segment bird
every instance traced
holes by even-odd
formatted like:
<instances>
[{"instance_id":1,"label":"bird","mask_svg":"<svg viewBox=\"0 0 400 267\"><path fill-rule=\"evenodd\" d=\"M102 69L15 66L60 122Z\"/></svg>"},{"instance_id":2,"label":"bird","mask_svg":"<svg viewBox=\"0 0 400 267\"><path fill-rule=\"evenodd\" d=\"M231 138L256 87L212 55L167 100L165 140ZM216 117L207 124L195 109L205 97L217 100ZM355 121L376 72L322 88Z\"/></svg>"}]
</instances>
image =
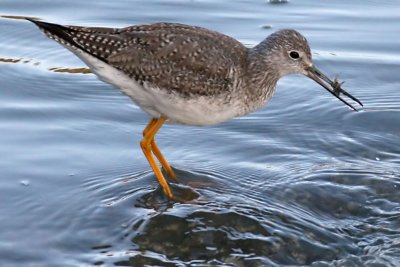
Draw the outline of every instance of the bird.
<instances>
[{"instance_id":1,"label":"bird","mask_svg":"<svg viewBox=\"0 0 400 267\"><path fill-rule=\"evenodd\" d=\"M140 142L141 148L168 200L175 200L169 183L178 183L177 176L155 142L155 135L165 122L198 126L214 125L255 111L264 107L274 94L278 80L285 75L294 74L302 74L312 79L334 96L355 111L355 107L344 99L341 94L362 106L361 102L342 88L342 83L336 79L332 80L324 74L313 64L311 50L307 40L302 34L293 29L281 29L271 34L254 47L247 47L237 40L222 33L201 27L177 23L160 22L151 24L136 25L120 28L91 27L63 25L46 22L36 19L26 18L37 26L48 37L65 47L83 61L100 80L112 85L120 90L145 112L150 115L151 119L143 131L143 137ZM157 159L167 174L168 182L155 159Z\"/></svg>"}]
</instances>

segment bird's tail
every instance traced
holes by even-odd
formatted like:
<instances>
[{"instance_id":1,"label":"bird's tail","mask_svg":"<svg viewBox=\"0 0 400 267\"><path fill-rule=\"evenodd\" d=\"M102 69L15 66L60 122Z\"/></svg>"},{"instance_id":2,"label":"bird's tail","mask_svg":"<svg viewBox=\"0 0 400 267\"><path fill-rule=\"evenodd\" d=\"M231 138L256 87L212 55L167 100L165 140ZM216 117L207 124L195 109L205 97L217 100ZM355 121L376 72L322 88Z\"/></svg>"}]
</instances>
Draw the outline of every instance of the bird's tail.
<instances>
[{"instance_id":1,"label":"bird's tail","mask_svg":"<svg viewBox=\"0 0 400 267\"><path fill-rule=\"evenodd\" d=\"M41 30L50 38L61 44L69 46L74 46L83 50L86 50L79 43L75 42L71 34L70 34L73 29L66 27L62 25L52 23L44 22L29 18L25 19L33 23L38 26L40 30Z\"/></svg>"}]
</instances>

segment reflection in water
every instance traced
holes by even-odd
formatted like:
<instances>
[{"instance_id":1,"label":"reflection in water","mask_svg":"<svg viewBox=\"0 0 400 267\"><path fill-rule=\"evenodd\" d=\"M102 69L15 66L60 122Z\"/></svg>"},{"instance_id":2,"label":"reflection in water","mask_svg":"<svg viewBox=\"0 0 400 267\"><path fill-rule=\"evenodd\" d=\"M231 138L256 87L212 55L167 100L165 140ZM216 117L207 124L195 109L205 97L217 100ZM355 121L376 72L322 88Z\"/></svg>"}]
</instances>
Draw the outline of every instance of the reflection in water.
<instances>
[{"instance_id":1,"label":"reflection in water","mask_svg":"<svg viewBox=\"0 0 400 267\"><path fill-rule=\"evenodd\" d=\"M283 264L309 264L317 260L326 260L330 261L343 254L346 249L355 252L356 248L337 238L327 232L320 232L313 226L302 223L301 231L307 234L302 237L291 231L283 226L289 221L296 223L297 219L282 213L278 214L270 213L269 217L261 221L257 218L262 214L255 213L246 215L239 211L232 211L232 208L224 210L220 209L214 211L211 207L204 210L199 207L190 213L178 214L171 214L165 213L154 216L139 230L139 234L133 238L132 242L138 245L141 249L162 255L168 255L169 259L177 258L187 262L193 261L202 262L230 263L236 266L245 265L247 261L253 265L266 264L272 262ZM243 210L252 208L242 206ZM329 241L330 246L323 246Z\"/></svg>"},{"instance_id":2,"label":"reflection in water","mask_svg":"<svg viewBox=\"0 0 400 267\"><path fill-rule=\"evenodd\" d=\"M89 68L68 68L56 67L52 67L47 69L50 71L60 73L79 74L90 74L92 73ZM17 59L9 58L0 58L0 62L7 63L24 63L22 64L32 63L32 59L25 59L21 58ZM32 64L36 66L40 64L40 62L35 62Z\"/></svg>"},{"instance_id":3,"label":"reflection in water","mask_svg":"<svg viewBox=\"0 0 400 267\"><path fill-rule=\"evenodd\" d=\"M400 179L393 180L396 174L398 178L400 173L369 172L352 168L343 169L334 164L321 166L311 171L304 167L295 170L303 177L294 183L268 183L264 186L242 188L241 196L229 191L229 185L198 188L200 197L186 203L171 203L165 200L161 188L137 197L135 207L149 210L147 215L134 215L123 239L117 243L132 244L133 250L119 250L119 245L104 245L94 250L106 255L98 257L98 264L113 264L117 266L141 266L145 265L182 266L189 264L211 264L225 266L259 266L304 265L326 266L331 263L348 266L371 264L386 264L396 261L397 256L388 251L382 251L383 243L392 242L388 236L400 236L399 213L398 209L400 197L397 193L400 186ZM179 171L179 175L185 177L184 183L190 183L190 179L207 179L213 170L204 170L194 175ZM387 236L388 240L379 242L379 236ZM241 175L237 174L227 179L239 179ZM121 253L128 255L128 259L121 260ZM225 192L223 196L219 196L218 187ZM258 176L252 176L253 182L257 182ZM153 206L146 206L142 203L153 203Z\"/></svg>"},{"instance_id":4,"label":"reflection in water","mask_svg":"<svg viewBox=\"0 0 400 267\"><path fill-rule=\"evenodd\" d=\"M101 250L107 257L98 256L99 264L113 264L117 266L135 266L150 265L175 266L210 264L225 266L279 266L283 265L342 266L365 266L372 265L391 266L398 261L396 241L400 236L399 209L400 168L398 168L398 153L391 155L376 155L377 151L397 151L397 147L387 148L382 144L376 144L377 137L368 133L358 131L334 133L335 125L329 132L319 131L317 135L296 131L296 138L289 135L287 139L298 140L294 151L281 149L282 154L291 155L289 160L280 161L278 153L272 149L265 149L273 156L262 165L270 167L257 173L255 164L236 166L213 157L213 161L219 163L216 167L209 164L195 172L176 171L185 184L192 184L200 196L189 203L173 204L164 201L160 188L135 198L135 207L149 210L146 216L134 215L122 243L133 246L132 250L119 249L117 245ZM344 128L348 129L353 126L360 130L365 123L367 112L346 118ZM234 138L240 139L249 152L263 149L256 141L251 144L245 142L245 137L249 130L242 126ZM381 113L375 113L371 118L382 123L374 132L384 128L389 136L399 130L397 125L386 125ZM296 155L297 149L314 147L317 142L314 153L321 153L323 160L315 158L312 153ZM219 150L236 148L236 142L223 143L219 140ZM262 117L245 124L251 129L264 122ZM269 140L255 132L252 140ZM256 162L258 158L252 154L250 162ZM121 260L120 253L126 253L127 257ZM211 149L205 140L204 149ZM381 142L386 135L378 135ZM270 140L270 147L277 143ZM222 152L226 159L229 153ZM154 203L147 206L142 203Z\"/></svg>"},{"instance_id":5,"label":"reflection in water","mask_svg":"<svg viewBox=\"0 0 400 267\"><path fill-rule=\"evenodd\" d=\"M53 67L55 68L49 68L50 71L62 73L77 74L91 74L92 72L87 68L57 68Z\"/></svg>"},{"instance_id":6,"label":"reflection in water","mask_svg":"<svg viewBox=\"0 0 400 267\"><path fill-rule=\"evenodd\" d=\"M9 63L17 63L21 61L21 59L17 59L5 58L0 58L0 62Z\"/></svg>"},{"instance_id":7,"label":"reflection in water","mask_svg":"<svg viewBox=\"0 0 400 267\"><path fill-rule=\"evenodd\" d=\"M26 20L27 18L32 19L39 20L39 18L30 16L24 16L8 15L0 15L0 18L10 19L21 20Z\"/></svg>"},{"instance_id":8,"label":"reflection in water","mask_svg":"<svg viewBox=\"0 0 400 267\"><path fill-rule=\"evenodd\" d=\"M0 62L7 63L21 63L25 64L32 63L32 59L20 58L16 59L12 58L0 58ZM40 62L33 62L34 63L32 64L36 66L40 64Z\"/></svg>"}]
</instances>

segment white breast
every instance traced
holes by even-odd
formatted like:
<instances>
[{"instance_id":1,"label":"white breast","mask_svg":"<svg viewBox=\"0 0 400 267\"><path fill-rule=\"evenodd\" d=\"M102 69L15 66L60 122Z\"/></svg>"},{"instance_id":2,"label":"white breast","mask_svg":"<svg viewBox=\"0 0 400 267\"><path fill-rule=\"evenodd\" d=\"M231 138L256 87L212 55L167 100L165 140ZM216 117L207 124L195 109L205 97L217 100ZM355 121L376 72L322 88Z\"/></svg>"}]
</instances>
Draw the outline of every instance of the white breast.
<instances>
[{"instance_id":1,"label":"white breast","mask_svg":"<svg viewBox=\"0 0 400 267\"><path fill-rule=\"evenodd\" d=\"M99 79L116 87L131 98L138 106L151 116L156 118L162 115L168 117L169 121L175 123L193 125L209 125L219 123L241 114L239 101L235 102L228 106L223 104L223 99L220 99L207 96L198 96L194 98L184 98L177 94L175 94L161 88L152 87L150 84L145 82L143 86L132 79L121 71L113 67L83 51L69 46L65 46L87 64L92 71L99 77Z\"/></svg>"}]
</instances>

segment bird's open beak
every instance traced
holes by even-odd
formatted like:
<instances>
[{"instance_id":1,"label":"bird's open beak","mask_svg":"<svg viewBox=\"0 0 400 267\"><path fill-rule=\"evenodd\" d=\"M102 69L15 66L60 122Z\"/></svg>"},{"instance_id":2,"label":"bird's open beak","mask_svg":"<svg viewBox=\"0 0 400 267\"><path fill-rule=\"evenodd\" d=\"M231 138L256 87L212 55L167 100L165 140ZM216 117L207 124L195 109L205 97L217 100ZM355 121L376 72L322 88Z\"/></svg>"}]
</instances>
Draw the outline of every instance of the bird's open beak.
<instances>
[{"instance_id":1,"label":"bird's open beak","mask_svg":"<svg viewBox=\"0 0 400 267\"><path fill-rule=\"evenodd\" d=\"M307 76L319 84L345 104L351 108L355 111L359 111L356 108L342 98L341 98L340 94L342 94L348 97L359 104L359 105L363 106L363 104L356 98L341 88L342 83L338 82L335 78L334 82L321 72L316 68L316 67L312 66L308 68L307 69L306 76Z\"/></svg>"}]
</instances>

